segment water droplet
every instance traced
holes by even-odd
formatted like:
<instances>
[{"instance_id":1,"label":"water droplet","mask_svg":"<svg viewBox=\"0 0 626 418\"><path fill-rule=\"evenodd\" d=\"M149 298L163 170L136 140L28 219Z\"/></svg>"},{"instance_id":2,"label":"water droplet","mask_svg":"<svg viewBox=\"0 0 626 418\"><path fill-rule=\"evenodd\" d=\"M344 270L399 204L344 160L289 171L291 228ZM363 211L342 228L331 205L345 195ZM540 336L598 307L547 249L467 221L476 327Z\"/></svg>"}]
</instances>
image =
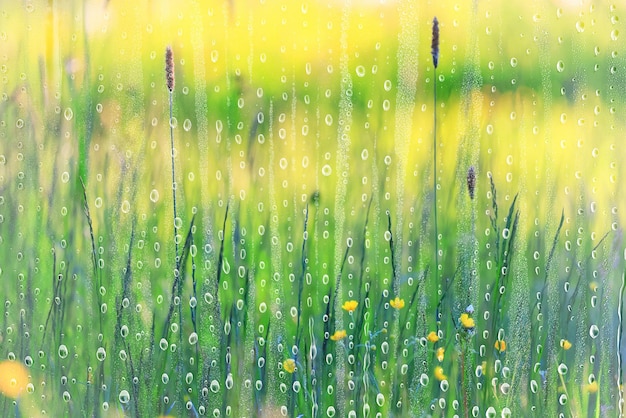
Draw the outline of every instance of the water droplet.
<instances>
[{"instance_id":1,"label":"water droplet","mask_svg":"<svg viewBox=\"0 0 626 418\"><path fill-rule=\"evenodd\" d=\"M563 72L564 70L564 63L562 60L558 60L556 66L558 72Z\"/></svg>"},{"instance_id":2,"label":"water droplet","mask_svg":"<svg viewBox=\"0 0 626 418\"><path fill-rule=\"evenodd\" d=\"M511 388L509 383L504 383L500 386L500 390L504 395L508 395L509 391L510 393L510 388Z\"/></svg>"},{"instance_id":3,"label":"water droplet","mask_svg":"<svg viewBox=\"0 0 626 418\"><path fill-rule=\"evenodd\" d=\"M611 31L611 38L614 42L615 41L618 39L619 34L619 30L615 29Z\"/></svg>"},{"instance_id":4,"label":"water droplet","mask_svg":"<svg viewBox=\"0 0 626 418\"><path fill-rule=\"evenodd\" d=\"M537 393L538 389L538 384L534 379L530 381L530 388L532 393L535 394Z\"/></svg>"},{"instance_id":5,"label":"water droplet","mask_svg":"<svg viewBox=\"0 0 626 418\"><path fill-rule=\"evenodd\" d=\"M585 26L584 22L580 21L577 21L575 27L576 25L576 30L580 33L584 32Z\"/></svg>"},{"instance_id":6,"label":"water droplet","mask_svg":"<svg viewBox=\"0 0 626 418\"><path fill-rule=\"evenodd\" d=\"M66 346L67 345L61 344L58 349L58 353L59 357L63 359L67 357L68 355L68 350Z\"/></svg>"},{"instance_id":7,"label":"water droplet","mask_svg":"<svg viewBox=\"0 0 626 418\"><path fill-rule=\"evenodd\" d=\"M448 380L445 380L445 379L440 382L440 387L441 391L446 392L449 388L449 384Z\"/></svg>"},{"instance_id":8,"label":"water droplet","mask_svg":"<svg viewBox=\"0 0 626 418\"><path fill-rule=\"evenodd\" d=\"M119 394L119 399L120 403L125 404L127 404L130 400L130 395L128 391L126 390L121 390Z\"/></svg>"}]
</instances>

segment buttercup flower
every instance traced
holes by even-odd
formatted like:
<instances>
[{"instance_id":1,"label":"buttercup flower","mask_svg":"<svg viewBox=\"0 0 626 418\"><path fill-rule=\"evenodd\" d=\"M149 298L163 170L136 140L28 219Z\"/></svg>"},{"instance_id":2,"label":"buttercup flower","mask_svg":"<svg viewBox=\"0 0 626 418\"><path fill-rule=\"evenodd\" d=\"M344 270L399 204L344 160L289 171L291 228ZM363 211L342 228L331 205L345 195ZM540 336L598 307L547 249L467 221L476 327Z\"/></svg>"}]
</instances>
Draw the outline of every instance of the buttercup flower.
<instances>
[{"instance_id":1,"label":"buttercup flower","mask_svg":"<svg viewBox=\"0 0 626 418\"><path fill-rule=\"evenodd\" d=\"M506 342L503 340L496 340L495 344L494 345L495 349L499 351L500 352L504 352L506 349Z\"/></svg>"},{"instance_id":2,"label":"buttercup flower","mask_svg":"<svg viewBox=\"0 0 626 418\"><path fill-rule=\"evenodd\" d=\"M358 305L358 302L354 300L350 300L345 302L344 302L342 306L342 309L346 310L346 311L351 313L355 311Z\"/></svg>"},{"instance_id":3,"label":"buttercup flower","mask_svg":"<svg viewBox=\"0 0 626 418\"><path fill-rule=\"evenodd\" d=\"M470 317L468 313L462 313L459 319L463 328L467 329L471 329L475 328L475 323L474 319Z\"/></svg>"},{"instance_id":4,"label":"buttercup flower","mask_svg":"<svg viewBox=\"0 0 626 418\"><path fill-rule=\"evenodd\" d=\"M0 362L0 393L7 397L16 399L25 391L29 378L26 368L20 362L7 360Z\"/></svg>"},{"instance_id":5,"label":"buttercup flower","mask_svg":"<svg viewBox=\"0 0 626 418\"><path fill-rule=\"evenodd\" d=\"M438 341L439 341L439 337L437 333L435 331L431 331L428 335L427 338L430 342L435 343Z\"/></svg>"},{"instance_id":6,"label":"buttercup flower","mask_svg":"<svg viewBox=\"0 0 626 418\"><path fill-rule=\"evenodd\" d=\"M330 335L330 339L334 341L338 341L346 337L347 335L346 331L344 330L337 330L331 337Z\"/></svg>"},{"instance_id":7,"label":"buttercup flower","mask_svg":"<svg viewBox=\"0 0 626 418\"><path fill-rule=\"evenodd\" d=\"M405 304L404 300L399 298L400 297L396 297L396 298L390 301L390 306L396 309L402 309L405 305Z\"/></svg>"},{"instance_id":8,"label":"buttercup flower","mask_svg":"<svg viewBox=\"0 0 626 418\"><path fill-rule=\"evenodd\" d=\"M439 362L443 362L444 358L444 355L445 351L444 347L439 347L436 352L436 356Z\"/></svg>"},{"instance_id":9,"label":"buttercup flower","mask_svg":"<svg viewBox=\"0 0 626 418\"><path fill-rule=\"evenodd\" d=\"M288 359L286 359L283 363L283 368L286 372L290 373L294 373L296 369L296 363L294 359L290 358Z\"/></svg>"},{"instance_id":10,"label":"buttercup flower","mask_svg":"<svg viewBox=\"0 0 626 418\"><path fill-rule=\"evenodd\" d=\"M444 374L443 369L441 366L437 366L434 370L434 377L438 380L440 381L447 380L447 376Z\"/></svg>"},{"instance_id":11,"label":"buttercup flower","mask_svg":"<svg viewBox=\"0 0 626 418\"><path fill-rule=\"evenodd\" d=\"M560 346L565 350L569 350L572 346L572 343L565 339L562 339L560 342Z\"/></svg>"}]
</instances>

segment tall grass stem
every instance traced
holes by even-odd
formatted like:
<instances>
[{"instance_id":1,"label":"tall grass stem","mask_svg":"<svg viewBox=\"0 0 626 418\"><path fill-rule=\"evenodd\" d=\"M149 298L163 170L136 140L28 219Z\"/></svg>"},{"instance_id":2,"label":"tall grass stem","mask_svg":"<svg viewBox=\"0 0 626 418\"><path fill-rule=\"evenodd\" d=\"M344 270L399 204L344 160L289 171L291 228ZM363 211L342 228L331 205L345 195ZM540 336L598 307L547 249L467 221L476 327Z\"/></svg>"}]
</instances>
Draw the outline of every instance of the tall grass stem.
<instances>
[{"instance_id":1,"label":"tall grass stem","mask_svg":"<svg viewBox=\"0 0 626 418\"><path fill-rule=\"evenodd\" d=\"M431 51L434 69L433 84L434 87L433 106L433 183L434 217L435 263L435 277L438 278L439 274L439 243L438 230L437 207L437 71L439 56L439 24L436 16L433 20Z\"/></svg>"},{"instance_id":2,"label":"tall grass stem","mask_svg":"<svg viewBox=\"0 0 626 418\"><path fill-rule=\"evenodd\" d=\"M179 248L177 236L178 236L177 215L176 187L175 170L175 158L174 135L173 110L173 98L175 83L175 73L173 52L171 46L167 46L166 51L166 83L169 93L169 115L170 137L171 149L172 185L173 205L174 227L175 259L175 265L177 272L179 269Z\"/></svg>"}]
</instances>

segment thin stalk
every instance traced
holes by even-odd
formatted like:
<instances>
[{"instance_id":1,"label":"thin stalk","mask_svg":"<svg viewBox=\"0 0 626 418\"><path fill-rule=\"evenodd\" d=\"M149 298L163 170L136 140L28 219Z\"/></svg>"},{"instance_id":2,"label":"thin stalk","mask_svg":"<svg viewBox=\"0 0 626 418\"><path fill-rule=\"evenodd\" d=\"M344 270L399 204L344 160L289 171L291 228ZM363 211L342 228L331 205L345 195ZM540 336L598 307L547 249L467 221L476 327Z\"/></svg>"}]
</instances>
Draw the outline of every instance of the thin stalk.
<instances>
[{"instance_id":1,"label":"thin stalk","mask_svg":"<svg viewBox=\"0 0 626 418\"><path fill-rule=\"evenodd\" d=\"M179 268L179 247L177 239L178 233L178 229L176 220L177 218L176 185L175 174L175 161L174 138L173 115L173 90L169 90L169 119L170 131L171 153L171 165L172 183L173 205L174 227L175 259L175 264L177 271Z\"/></svg>"},{"instance_id":2,"label":"thin stalk","mask_svg":"<svg viewBox=\"0 0 626 418\"><path fill-rule=\"evenodd\" d=\"M178 234L177 217L176 192L175 167L174 129L173 116L173 98L175 83L175 72L173 52L172 47L167 45L165 57L166 65L165 69L166 75L166 84L169 94L169 118L170 132L172 179L173 210L174 220L174 232L175 254L176 258L175 263L177 273L179 269L179 247L177 239Z\"/></svg>"},{"instance_id":3,"label":"thin stalk","mask_svg":"<svg viewBox=\"0 0 626 418\"><path fill-rule=\"evenodd\" d=\"M437 125L437 95L437 70L439 58L439 22L435 16L433 19L432 33L431 52L434 70L433 87L434 91L433 100L434 105L433 112L433 181L434 213L435 254L435 278L439 279L439 254L438 231L437 208Z\"/></svg>"},{"instance_id":4,"label":"thin stalk","mask_svg":"<svg viewBox=\"0 0 626 418\"><path fill-rule=\"evenodd\" d=\"M464 347L460 354L460 364L461 362L460 369L461 379L462 383L461 388L463 395L463 403L464 417L467 418L469 417L469 409L465 376L466 372L465 367L465 359L466 351Z\"/></svg>"},{"instance_id":5,"label":"thin stalk","mask_svg":"<svg viewBox=\"0 0 626 418\"><path fill-rule=\"evenodd\" d=\"M624 400L622 386L622 347L621 340L623 332L623 305L624 291L626 287L626 269L622 276L621 286L620 287L617 313L619 326L617 330L617 348L616 352L617 356L617 385L619 398L618 403L619 417L624 417Z\"/></svg>"},{"instance_id":6,"label":"thin stalk","mask_svg":"<svg viewBox=\"0 0 626 418\"><path fill-rule=\"evenodd\" d=\"M435 277L439 278L439 253L438 230L437 203L437 130L437 81L436 66L434 72L434 91L433 128L433 179L434 201L434 229L435 251Z\"/></svg>"}]
</instances>

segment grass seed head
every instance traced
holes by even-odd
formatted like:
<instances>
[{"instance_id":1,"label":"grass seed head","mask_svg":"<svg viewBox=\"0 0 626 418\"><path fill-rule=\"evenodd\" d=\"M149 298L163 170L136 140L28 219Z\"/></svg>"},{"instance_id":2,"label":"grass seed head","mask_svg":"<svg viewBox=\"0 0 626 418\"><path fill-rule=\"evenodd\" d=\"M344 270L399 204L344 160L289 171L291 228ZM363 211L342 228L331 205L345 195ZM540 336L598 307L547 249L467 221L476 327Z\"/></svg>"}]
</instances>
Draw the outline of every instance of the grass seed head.
<instances>
[{"instance_id":1,"label":"grass seed head","mask_svg":"<svg viewBox=\"0 0 626 418\"><path fill-rule=\"evenodd\" d=\"M166 64L165 70L166 74L166 84L169 91L173 92L175 84L175 79L174 60L172 47L168 45L166 48L165 60Z\"/></svg>"},{"instance_id":2,"label":"grass seed head","mask_svg":"<svg viewBox=\"0 0 626 418\"><path fill-rule=\"evenodd\" d=\"M433 64L435 69L438 67L439 51L439 24L438 20L435 16L433 20L432 33L432 37L431 52L433 60Z\"/></svg>"},{"instance_id":3,"label":"grass seed head","mask_svg":"<svg viewBox=\"0 0 626 418\"><path fill-rule=\"evenodd\" d=\"M476 177L476 173L475 169L472 165L468 170L467 175L467 186L469 195L472 200L473 200L475 195Z\"/></svg>"}]
</instances>

